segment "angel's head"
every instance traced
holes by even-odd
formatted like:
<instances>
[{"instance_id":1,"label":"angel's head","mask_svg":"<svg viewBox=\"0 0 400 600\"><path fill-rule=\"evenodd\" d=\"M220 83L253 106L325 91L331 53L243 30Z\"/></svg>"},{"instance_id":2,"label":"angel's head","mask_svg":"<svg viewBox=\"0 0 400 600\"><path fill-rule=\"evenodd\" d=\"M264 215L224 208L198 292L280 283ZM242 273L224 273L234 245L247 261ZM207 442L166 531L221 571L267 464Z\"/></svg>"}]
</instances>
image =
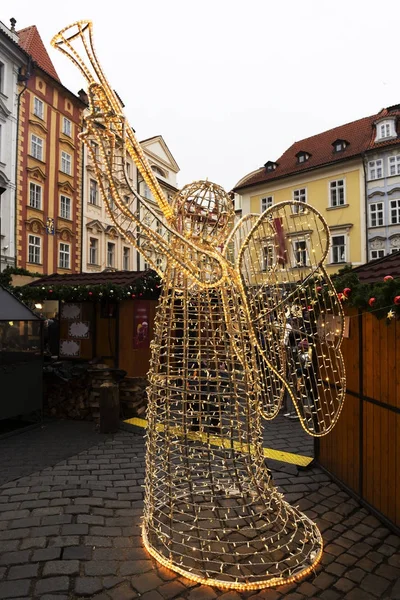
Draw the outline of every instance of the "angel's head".
<instances>
[{"instance_id":1,"label":"angel's head","mask_svg":"<svg viewBox=\"0 0 400 600\"><path fill-rule=\"evenodd\" d=\"M174 197L172 205L177 230L186 237L194 241L198 240L214 247L220 246L224 243L232 229L234 220L234 212L232 200L222 187L209 181L197 181L183 187Z\"/></svg>"}]
</instances>

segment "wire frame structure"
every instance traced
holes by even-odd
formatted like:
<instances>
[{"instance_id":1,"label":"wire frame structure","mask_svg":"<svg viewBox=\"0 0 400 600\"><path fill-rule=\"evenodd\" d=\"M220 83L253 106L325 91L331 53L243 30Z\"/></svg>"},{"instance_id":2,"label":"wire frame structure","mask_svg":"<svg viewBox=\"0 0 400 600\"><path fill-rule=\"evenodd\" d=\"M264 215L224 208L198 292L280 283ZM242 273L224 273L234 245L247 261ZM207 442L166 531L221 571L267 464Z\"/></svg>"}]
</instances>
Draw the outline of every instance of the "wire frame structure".
<instances>
[{"instance_id":1,"label":"wire frame structure","mask_svg":"<svg viewBox=\"0 0 400 600\"><path fill-rule=\"evenodd\" d=\"M317 526L304 514L287 503L275 487L264 460L262 444L262 418L273 420L285 400L292 401L302 426L312 436L326 435L337 421L344 399L345 377L340 348L342 337L342 315L338 299L323 265L329 246L329 231L322 217L310 206L300 202L286 202L273 206L261 215L246 215L235 226L232 201L220 186L203 180L184 187L169 205L123 113L121 102L106 80L94 50L91 22L79 21L61 31L51 41L77 65L87 80L90 109L83 138L90 151L94 140L101 152L92 155L103 199L118 230L146 257L146 261L162 275L164 284L156 318L148 390L148 422L143 539L147 551L163 565L195 581L224 588L242 590L257 589L294 582L308 575L320 560L324 546ZM130 155L152 192L153 200L144 199L132 187L126 173L126 156ZM121 176L130 188L129 202L121 188Z\"/></svg>"}]
</instances>

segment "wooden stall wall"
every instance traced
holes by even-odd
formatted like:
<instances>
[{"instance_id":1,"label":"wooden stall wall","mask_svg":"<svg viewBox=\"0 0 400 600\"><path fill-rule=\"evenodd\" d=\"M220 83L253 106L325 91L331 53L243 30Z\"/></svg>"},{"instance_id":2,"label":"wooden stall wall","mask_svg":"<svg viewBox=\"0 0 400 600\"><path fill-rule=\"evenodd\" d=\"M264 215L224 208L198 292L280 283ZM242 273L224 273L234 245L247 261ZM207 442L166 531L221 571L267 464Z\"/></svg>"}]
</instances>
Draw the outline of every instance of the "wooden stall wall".
<instances>
[{"instance_id":1,"label":"wooden stall wall","mask_svg":"<svg viewBox=\"0 0 400 600\"><path fill-rule=\"evenodd\" d=\"M69 358L74 359L91 360L93 356L95 333L94 310L94 304L90 302L82 302L78 303L62 303L60 307L59 326L59 343L60 349L59 356L63 359Z\"/></svg>"},{"instance_id":2,"label":"wooden stall wall","mask_svg":"<svg viewBox=\"0 0 400 600\"><path fill-rule=\"evenodd\" d=\"M316 445L316 457L319 463L399 529L400 525L400 380L396 372L397 361L400 361L400 323L396 321L379 320L369 313L359 314L355 311L349 311L350 323L350 338L344 339L342 348L345 361L347 378L347 394L342 414L334 430L325 438L321 438Z\"/></svg>"},{"instance_id":3,"label":"wooden stall wall","mask_svg":"<svg viewBox=\"0 0 400 600\"><path fill-rule=\"evenodd\" d=\"M127 371L127 377L145 377L149 369L150 358L151 352L149 343L143 344L143 347L136 347L140 345L134 340L137 333L137 311L139 303L143 307L147 307L149 321L148 324L148 341L150 342L153 337L155 313L158 301L154 300L129 300L119 302L119 367Z\"/></svg>"}]
</instances>

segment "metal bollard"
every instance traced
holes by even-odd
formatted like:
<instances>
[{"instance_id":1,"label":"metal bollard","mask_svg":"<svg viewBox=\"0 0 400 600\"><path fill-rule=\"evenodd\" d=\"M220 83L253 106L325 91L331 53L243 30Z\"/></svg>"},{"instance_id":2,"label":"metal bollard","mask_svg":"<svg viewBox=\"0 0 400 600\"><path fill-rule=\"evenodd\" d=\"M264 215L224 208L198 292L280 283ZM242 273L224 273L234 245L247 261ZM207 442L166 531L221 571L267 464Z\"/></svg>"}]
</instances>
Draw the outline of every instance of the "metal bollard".
<instances>
[{"instance_id":1,"label":"metal bollard","mask_svg":"<svg viewBox=\"0 0 400 600\"><path fill-rule=\"evenodd\" d=\"M99 410L100 408L100 433L114 433L118 431L119 427L119 414L120 410L119 395L119 386L112 382L106 380L100 387Z\"/></svg>"}]
</instances>

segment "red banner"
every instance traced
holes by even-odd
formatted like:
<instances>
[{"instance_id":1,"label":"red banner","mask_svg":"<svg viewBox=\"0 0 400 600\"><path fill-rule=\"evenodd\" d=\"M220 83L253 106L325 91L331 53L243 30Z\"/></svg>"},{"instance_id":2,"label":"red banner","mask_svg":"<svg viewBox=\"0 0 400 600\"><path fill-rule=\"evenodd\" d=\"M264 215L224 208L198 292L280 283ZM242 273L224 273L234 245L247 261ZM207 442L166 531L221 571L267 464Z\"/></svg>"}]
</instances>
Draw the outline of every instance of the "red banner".
<instances>
[{"instance_id":1,"label":"red banner","mask_svg":"<svg viewBox=\"0 0 400 600\"><path fill-rule=\"evenodd\" d=\"M133 349L138 349L149 348L149 315L149 305L147 301L139 301L133 301L133 308L134 312L133 319Z\"/></svg>"},{"instance_id":2,"label":"red banner","mask_svg":"<svg viewBox=\"0 0 400 600\"><path fill-rule=\"evenodd\" d=\"M287 261L287 253L285 240L285 236L282 224L283 220L281 217L273 218L273 226L275 230L275 234L277 253L277 260L278 264L284 265Z\"/></svg>"}]
</instances>

